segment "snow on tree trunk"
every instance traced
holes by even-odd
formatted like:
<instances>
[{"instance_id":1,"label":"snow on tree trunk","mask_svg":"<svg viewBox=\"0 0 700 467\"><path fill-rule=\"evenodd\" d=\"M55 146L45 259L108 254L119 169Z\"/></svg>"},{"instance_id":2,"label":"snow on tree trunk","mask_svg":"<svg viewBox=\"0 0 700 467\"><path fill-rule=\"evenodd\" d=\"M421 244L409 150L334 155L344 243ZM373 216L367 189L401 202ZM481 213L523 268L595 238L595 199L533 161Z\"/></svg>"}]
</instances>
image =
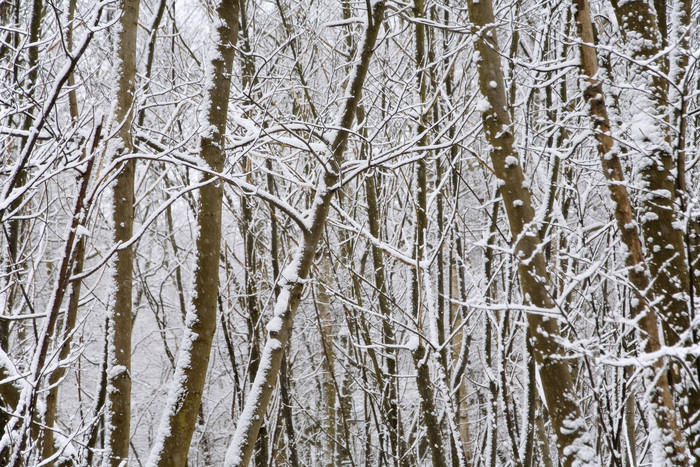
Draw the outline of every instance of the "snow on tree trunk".
<instances>
[{"instance_id":1,"label":"snow on tree trunk","mask_svg":"<svg viewBox=\"0 0 700 467\"><path fill-rule=\"evenodd\" d=\"M651 353L660 350L661 342L655 310L648 305L648 298L643 295L649 290L650 283L648 269L643 255L638 226L627 190L618 148L614 144L602 84L597 78L598 62L588 0L577 0L575 17L581 42L580 47L581 69L588 78L584 83L584 96L588 104L595 132L603 172L608 180L608 188L615 207L615 216L622 240L627 248L625 260L630 281L635 288L631 307L635 317L639 317L643 340L646 344L641 350ZM669 465L687 465L687 460L684 450L682 434L676 420L676 411L664 363L660 359L655 361L651 371L645 371L647 378L646 385L656 385L658 389L650 394L653 411L651 417L663 435L655 439L663 443L656 451L668 456L665 462Z\"/></svg>"},{"instance_id":2,"label":"snow on tree trunk","mask_svg":"<svg viewBox=\"0 0 700 467\"><path fill-rule=\"evenodd\" d=\"M300 303L305 281L316 255L316 249L323 232L330 206L339 178L339 172L351 127L353 123L376 40L383 20L385 6L384 2L376 2L368 13L368 22L363 43L358 48L360 56L351 74L336 131L331 141L330 154L327 162L329 169L324 174L317 188L308 222L292 261L281 274L281 291L275 304L274 315L267 327L268 335L255 381L247 398L226 456L225 467L238 467L247 466L251 458L258 433L265 416L268 404L275 386L285 347L291 333L294 315Z\"/></svg>"},{"instance_id":3,"label":"snow on tree trunk","mask_svg":"<svg viewBox=\"0 0 700 467\"><path fill-rule=\"evenodd\" d=\"M175 372L170 385L169 395L147 465L152 466L185 466L190 445L202 399L213 338L216 327L217 301L218 296L221 231L221 217L223 190L222 181L207 173L202 180L210 182L201 188L197 221L198 230L194 292L193 301L185 319L185 330L179 350ZM216 174L223 171L225 159L225 136L235 46L238 38L238 15L239 3L235 0L221 0L216 7L216 28L215 37L216 51L212 57L208 72L207 102L204 106L208 131L201 138L200 156L204 166Z\"/></svg>"},{"instance_id":4,"label":"snow on tree trunk","mask_svg":"<svg viewBox=\"0 0 700 467\"><path fill-rule=\"evenodd\" d=\"M114 265L113 280L115 289L110 313L107 376L108 388L105 420L106 430L106 449L104 464L117 467L129 457L131 405L131 364L133 245L118 249ZM115 138L108 143L108 150L113 159L130 156L133 151L132 123L135 88L136 60L136 43L140 0L125 0L122 4L121 17L117 28L118 36L116 43L115 77L117 84L111 128L117 132ZM116 245L129 241L133 235L135 159L129 159L120 165L113 192L113 209L114 241Z\"/></svg>"},{"instance_id":5,"label":"snow on tree trunk","mask_svg":"<svg viewBox=\"0 0 700 467\"><path fill-rule=\"evenodd\" d=\"M549 291L552 285L541 248L542 241L534 223L534 212L529 191L526 186L518 155L513 146L513 136L497 42L493 9L491 0L468 1L470 19L476 27L477 40L475 44L479 59L477 63L480 88L485 100L481 107L484 130L490 147L490 154L495 174L499 180L501 191L513 238L521 285L526 304L557 313ZM590 435L578 404L578 397L562 347L558 321L555 317L532 313L527 313L527 319L533 342L533 348L562 463L566 466L593 466L598 464Z\"/></svg>"}]
</instances>

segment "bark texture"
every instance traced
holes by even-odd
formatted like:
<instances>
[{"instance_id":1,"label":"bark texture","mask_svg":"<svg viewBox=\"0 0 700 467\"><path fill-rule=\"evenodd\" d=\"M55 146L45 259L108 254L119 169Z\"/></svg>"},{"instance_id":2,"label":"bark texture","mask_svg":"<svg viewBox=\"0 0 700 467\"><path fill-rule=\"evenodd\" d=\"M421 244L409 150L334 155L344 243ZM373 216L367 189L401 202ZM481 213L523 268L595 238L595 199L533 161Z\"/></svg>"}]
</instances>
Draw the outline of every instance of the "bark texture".
<instances>
[{"instance_id":1,"label":"bark texture","mask_svg":"<svg viewBox=\"0 0 700 467\"><path fill-rule=\"evenodd\" d=\"M108 384L106 422L107 430L105 463L117 467L129 457L131 403L131 337L132 313L133 246L127 246L117 250L113 276L115 290L113 308L110 319L108 371ZM129 155L134 151L131 128L135 87L136 59L136 44L140 0L123 0L117 51L116 69L118 73L117 91L112 126L118 129L116 137L111 143L115 158ZM128 160L121 165L113 192L114 242L118 245L129 241L133 233L134 209L134 182L135 160Z\"/></svg>"},{"instance_id":2,"label":"bark texture","mask_svg":"<svg viewBox=\"0 0 700 467\"><path fill-rule=\"evenodd\" d=\"M679 221L676 205L674 169L675 164L664 122L668 105L668 81L658 74L650 71L645 67L637 67L637 83L633 83L637 89L643 89L635 103L638 108L638 122L633 122L633 137L640 151L639 160L646 194L643 200L642 229L647 250L648 262L651 275L654 279L651 292L660 299L658 307L663 323L663 333L667 345L676 345L690 324L687 299L689 288L689 280L682 225ZM626 47L632 59L641 61L654 60L663 48L654 7L645 0L620 2L615 11L626 43ZM668 67L663 60L653 66L658 66L665 73Z\"/></svg>"},{"instance_id":3,"label":"bark texture","mask_svg":"<svg viewBox=\"0 0 700 467\"><path fill-rule=\"evenodd\" d=\"M186 466L190 444L199 413L216 323L217 301L218 296L223 186L213 175L205 174L202 181L212 181L200 189L200 200L197 218L198 230L194 292L193 302L186 318L184 334L168 399L155 442L148 461L148 466ZM238 12L239 4L237 0L221 0L216 9L216 15L220 20L215 34L217 51L210 65L212 73L212 82L208 92L208 122L212 131L211 135L203 136L201 142L200 156L210 171L219 172L223 171L225 159L224 143L235 46L238 38Z\"/></svg>"},{"instance_id":4,"label":"bark texture","mask_svg":"<svg viewBox=\"0 0 700 467\"><path fill-rule=\"evenodd\" d=\"M649 273L643 254L639 231L627 189L618 149L614 144L602 84L597 77L598 62L588 0L577 0L575 18L581 42L580 46L581 68L587 78L584 84L584 97L589 106L590 115L592 119L603 171L608 181L608 188L615 207L615 216L623 244L628 248L625 260L630 281L635 288L633 301L631 306L634 316L638 318L644 344L642 351L650 353L660 351L661 342L656 313L649 305L645 295L649 289L650 283ZM654 364L647 384L656 385L656 390L651 393L652 403L655 408L653 415L654 420L662 435L658 438L663 444L661 451L668 456L666 462L670 465L687 465L683 437L676 419L676 410L663 360L657 360ZM655 301L663 298L653 297Z\"/></svg>"},{"instance_id":5,"label":"bark texture","mask_svg":"<svg viewBox=\"0 0 700 467\"><path fill-rule=\"evenodd\" d=\"M469 17L476 28L477 39L475 45L480 58L477 64L480 89L489 106L482 115L484 129L488 143L494 172L500 181L502 197L512 233L521 285L526 304L545 310L551 310L552 315L557 312L551 297L551 282L541 248L542 242L538 231L533 223L534 215L530 192L525 186L525 180L517 153L513 147L513 137L496 34L494 14L491 0L472 1L468 0ZM552 422L561 462L565 466L598 464L592 442L578 404L578 400L568 364L563 358L565 352L560 343L561 338L558 321L555 317L529 313L527 319L532 338L533 349Z\"/></svg>"},{"instance_id":6,"label":"bark texture","mask_svg":"<svg viewBox=\"0 0 700 467\"><path fill-rule=\"evenodd\" d=\"M621 28L627 51L634 63L633 70L636 74L635 88L641 90L635 100L638 121L633 122L631 135L638 149L636 153L644 185L641 224L651 280L650 289L662 326L664 342L667 346L685 346L691 341L693 334L691 330L691 282L684 228L680 211L684 200L676 197L685 180L684 151L674 151L669 124L673 117L669 100L669 82L664 75L670 70L667 58L663 53L666 35L666 9L663 1L652 4L645 0L635 0L616 4L615 13ZM700 449L700 391L697 386L697 369L692 358L687 358L684 366L672 362L669 378L675 393L682 425L688 437L693 451ZM700 455L692 455L693 465L700 465ZM685 15L678 11L674 19L682 21ZM680 5L680 10L687 10L687 6ZM643 67L637 63L650 63ZM653 72L657 67L662 73ZM682 60L673 66L682 65Z\"/></svg>"}]
</instances>

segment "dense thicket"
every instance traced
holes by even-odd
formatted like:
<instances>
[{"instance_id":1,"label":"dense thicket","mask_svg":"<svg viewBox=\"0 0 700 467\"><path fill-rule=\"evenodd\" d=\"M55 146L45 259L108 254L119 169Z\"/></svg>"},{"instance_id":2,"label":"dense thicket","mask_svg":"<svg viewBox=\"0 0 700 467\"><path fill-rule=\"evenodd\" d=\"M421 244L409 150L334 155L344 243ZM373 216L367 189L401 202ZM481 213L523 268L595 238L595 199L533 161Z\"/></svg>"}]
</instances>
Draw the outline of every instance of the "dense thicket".
<instances>
[{"instance_id":1,"label":"dense thicket","mask_svg":"<svg viewBox=\"0 0 700 467\"><path fill-rule=\"evenodd\" d=\"M0 1L0 465L131 465L381 466L700 465L700 184L700 4L691 0L458 0L204 0Z\"/></svg>"}]
</instances>

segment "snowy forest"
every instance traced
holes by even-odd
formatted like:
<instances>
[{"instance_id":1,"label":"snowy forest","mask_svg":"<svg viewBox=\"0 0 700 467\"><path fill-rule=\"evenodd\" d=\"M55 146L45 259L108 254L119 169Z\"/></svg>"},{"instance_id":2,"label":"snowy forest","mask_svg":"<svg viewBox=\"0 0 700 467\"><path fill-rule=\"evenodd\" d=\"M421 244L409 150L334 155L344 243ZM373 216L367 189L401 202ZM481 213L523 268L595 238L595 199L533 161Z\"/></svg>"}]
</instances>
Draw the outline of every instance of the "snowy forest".
<instances>
[{"instance_id":1,"label":"snowy forest","mask_svg":"<svg viewBox=\"0 0 700 467\"><path fill-rule=\"evenodd\" d=\"M700 466L700 215L700 1L681 0L0 0L0 466L22 466L443 467Z\"/></svg>"}]
</instances>

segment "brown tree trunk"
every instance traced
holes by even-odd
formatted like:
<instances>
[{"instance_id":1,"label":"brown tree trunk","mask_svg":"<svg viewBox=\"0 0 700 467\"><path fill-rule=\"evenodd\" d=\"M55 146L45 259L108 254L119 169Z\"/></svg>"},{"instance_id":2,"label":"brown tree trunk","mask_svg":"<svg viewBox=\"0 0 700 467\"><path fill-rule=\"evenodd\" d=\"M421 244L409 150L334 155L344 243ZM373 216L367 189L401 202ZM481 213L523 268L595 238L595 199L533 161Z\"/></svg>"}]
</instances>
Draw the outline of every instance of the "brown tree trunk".
<instances>
[{"instance_id":1,"label":"brown tree trunk","mask_svg":"<svg viewBox=\"0 0 700 467\"><path fill-rule=\"evenodd\" d=\"M400 418L400 409L398 403L398 391L396 382L398 354L395 347L396 341L393 329L391 325L391 307L387 289L386 272L383 251L373 243L371 249L374 281L378 296L377 297L380 312L382 316L382 335L383 343L388 346L386 361L386 379L381 371L377 371L378 382L382 385L382 403L389 427L389 438L393 455L398 459L402 459L399 465L406 467L408 460L406 455ZM380 217L377 199L377 190L375 181L376 175L365 177L365 187L368 210L368 222L370 233L374 238L381 239Z\"/></svg>"},{"instance_id":2,"label":"brown tree trunk","mask_svg":"<svg viewBox=\"0 0 700 467\"><path fill-rule=\"evenodd\" d=\"M376 40L383 20L385 5L382 1L374 5L373 10L367 12L369 21L365 34L365 41L346 92L347 97L341 110L339 129L330 145L332 154L327 163L329 170L325 172L316 193L308 226L303 232L303 237L291 263L282 273L281 291L275 307L276 312L272 322L268 326L268 339L263 350L262 363L247 399L226 456L225 466L247 466L252 455L255 442L277 379L283 354L292 329L294 315L299 305L304 287L304 282L310 271L335 192L333 188L339 180L339 172L345 150L350 129L354 120Z\"/></svg>"},{"instance_id":3,"label":"brown tree trunk","mask_svg":"<svg viewBox=\"0 0 700 467\"><path fill-rule=\"evenodd\" d=\"M651 353L661 349L656 313L649 306L644 294L648 289L650 284L649 275L642 251L642 244L628 193L618 152L614 147L602 84L596 77L598 70L598 62L588 0L577 0L575 17L581 42L580 51L582 72L588 77L584 86L584 96L588 104L595 131L603 172L608 180L608 187L615 206L615 216L622 240L627 248L627 254L625 260L630 281L635 288L632 310L635 317L641 317L640 326L645 344L643 351ZM683 438L676 420L676 413L671 391L663 361L657 360L653 366L653 371L646 384L656 384L657 390L651 393L652 405L655 409L652 415L658 427L662 432L660 439L665 445L657 451L668 455L668 461L676 465L686 465L688 461L685 455Z\"/></svg>"},{"instance_id":4,"label":"brown tree trunk","mask_svg":"<svg viewBox=\"0 0 700 467\"><path fill-rule=\"evenodd\" d=\"M129 457L131 402L131 344L132 310L133 246L128 246L117 250L113 276L115 289L109 336L108 383L106 416L106 454L112 467L117 467ZM134 151L131 128L135 88L136 58L136 44L140 0L123 0L122 13L116 51L117 58L115 68L119 73L112 127L118 129L115 139L109 143L114 159L129 155ZM128 160L121 165L113 192L113 206L114 240L117 245L129 241L133 233L134 209L134 182L135 160Z\"/></svg>"},{"instance_id":5,"label":"brown tree trunk","mask_svg":"<svg viewBox=\"0 0 700 467\"><path fill-rule=\"evenodd\" d=\"M552 315L557 313L549 291L552 285L540 247L542 243L538 232L533 224L534 214L529 190L524 187L524 178L517 152L513 148L513 137L495 28L495 22L491 0L468 0L469 17L477 28L478 38L475 45L480 58L478 69L480 89L489 107L482 116L486 138L491 147L490 151L494 171L501 185L501 191L513 238L521 285L526 304L545 310L551 310ZM561 338L557 318L529 312L527 319L532 338L533 348L552 421L561 460L564 466L579 465L597 465L593 443L578 405L578 400L568 364L562 357L566 353L559 342Z\"/></svg>"},{"instance_id":6,"label":"brown tree trunk","mask_svg":"<svg viewBox=\"0 0 700 467\"><path fill-rule=\"evenodd\" d=\"M435 402L435 396L431 380L428 353L420 335L413 337L418 340L411 352L416 370L416 383L420 399L420 406L432 459L432 466L437 467L447 466L447 459ZM420 265L425 249L425 238L428 225L427 218L427 165L425 160L422 158L415 163L414 175L415 187L415 210L414 257L416 264L412 272L412 308L413 318L417 327L416 332L422 334L422 327L424 304L422 297L422 272ZM413 0L413 15L417 20L415 24L415 59L418 70L416 74L418 94L418 107L421 113L417 131L420 136L418 146L425 146L427 142L427 132L429 121L429 113L424 107L426 102L428 79L427 66L425 17L425 6L423 0Z\"/></svg>"},{"instance_id":7,"label":"brown tree trunk","mask_svg":"<svg viewBox=\"0 0 700 467\"><path fill-rule=\"evenodd\" d=\"M202 181L210 181L200 189L200 202L197 218L198 230L194 292L193 302L186 318L184 335L178 356L176 369L169 393L169 397L148 462L149 466L186 466L190 444L200 408L216 322L218 293L223 189L222 182L212 175L205 174ZM216 16L220 21L217 28L217 52L209 66L212 73L212 81L207 93L209 123L214 133L201 138L200 157L211 171L217 173L223 171L225 159L224 147L234 50L238 36L238 22L239 4L237 0L222 0L217 5Z\"/></svg>"},{"instance_id":8,"label":"brown tree trunk","mask_svg":"<svg viewBox=\"0 0 700 467\"><path fill-rule=\"evenodd\" d=\"M663 333L666 345L677 345L681 335L689 328L690 322L687 304L687 297L689 289L689 279L683 231L678 220L675 192L675 177L671 176L676 166L671 150L669 137L660 121L665 121L668 107L668 81L659 74L651 72L647 68L633 65L633 72L636 77L635 87L641 90L635 101L636 116L642 121L633 123L632 131L638 133L637 143L640 148L641 172L646 192L642 207L642 231L644 236L650 274L654 279L651 285L651 292L659 301L657 307L663 323ZM646 0L633 0L620 3L615 10L619 25L624 25L621 31L627 43L627 49L633 60L646 61L658 56L661 51L661 38L654 9ZM667 68L665 61L657 64L665 72ZM646 40L636 40L643 36Z\"/></svg>"},{"instance_id":9,"label":"brown tree trunk","mask_svg":"<svg viewBox=\"0 0 700 467\"><path fill-rule=\"evenodd\" d=\"M692 0L672 0L672 37L679 44L671 54L670 77L674 85L671 89L671 103L674 109L672 128L674 132L673 150L676 156L676 192L680 213L687 213L689 201L686 178L687 117L689 102L689 87L690 81L685 78L690 71L689 66L692 5ZM691 465L700 467L700 391L697 386L700 381L700 357L689 357L686 367L680 369L681 375L675 375L680 384L681 399L677 402L691 455ZM689 316L691 320L697 316L696 304L700 296L700 218L691 212L687 221L685 236L689 281ZM692 343L697 343L699 339L697 328L689 336Z\"/></svg>"}]
</instances>

